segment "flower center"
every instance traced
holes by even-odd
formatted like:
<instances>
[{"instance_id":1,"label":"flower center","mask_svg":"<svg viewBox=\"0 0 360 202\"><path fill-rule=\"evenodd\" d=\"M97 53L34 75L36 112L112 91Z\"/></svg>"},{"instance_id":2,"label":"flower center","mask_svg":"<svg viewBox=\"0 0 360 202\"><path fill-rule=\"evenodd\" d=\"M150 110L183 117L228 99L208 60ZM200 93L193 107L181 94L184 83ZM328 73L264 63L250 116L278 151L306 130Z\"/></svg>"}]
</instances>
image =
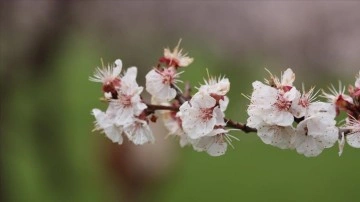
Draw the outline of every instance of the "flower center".
<instances>
[{"instance_id":1,"label":"flower center","mask_svg":"<svg viewBox=\"0 0 360 202\"><path fill-rule=\"evenodd\" d=\"M211 119L213 116L213 108L201 108L200 111L200 117L203 121L207 121Z\"/></svg>"},{"instance_id":2,"label":"flower center","mask_svg":"<svg viewBox=\"0 0 360 202\"><path fill-rule=\"evenodd\" d=\"M277 99L277 103L276 101L275 105L280 111L288 111L290 109L292 102L287 100L281 95L279 95Z\"/></svg>"},{"instance_id":3,"label":"flower center","mask_svg":"<svg viewBox=\"0 0 360 202\"><path fill-rule=\"evenodd\" d=\"M299 101L298 105L300 105L305 108L307 108L310 104L309 100L305 97L303 99L302 97Z\"/></svg>"},{"instance_id":4,"label":"flower center","mask_svg":"<svg viewBox=\"0 0 360 202\"><path fill-rule=\"evenodd\" d=\"M169 85L173 83L174 81L174 72L172 70L168 69L165 70L161 73L163 77L163 81L161 81L165 84Z\"/></svg>"}]
</instances>

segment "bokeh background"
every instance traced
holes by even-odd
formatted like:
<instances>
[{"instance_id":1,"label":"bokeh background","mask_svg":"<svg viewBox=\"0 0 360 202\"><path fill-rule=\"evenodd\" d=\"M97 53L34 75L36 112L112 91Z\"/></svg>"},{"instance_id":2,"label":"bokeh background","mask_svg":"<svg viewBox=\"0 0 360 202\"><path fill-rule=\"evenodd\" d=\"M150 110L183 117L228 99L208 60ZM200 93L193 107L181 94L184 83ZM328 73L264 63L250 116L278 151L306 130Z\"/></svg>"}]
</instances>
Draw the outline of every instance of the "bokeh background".
<instances>
[{"instance_id":1,"label":"bokeh background","mask_svg":"<svg viewBox=\"0 0 360 202\"><path fill-rule=\"evenodd\" d=\"M152 125L157 138L156 145L134 146L130 144L114 145L102 134L92 132L94 118L89 114L92 108L106 109L106 105L98 101L101 94L99 85L88 81L96 66L100 66L100 58L109 63L120 57L126 67L134 65L139 68L138 84L144 85L144 76L157 61L165 47L174 47L182 37L182 46L195 60L181 78L197 86L206 75L206 67L212 75L227 75L231 81L230 106L226 113L228 117L245 122L248 101L240 93L251 94L251 82L267 77L266 68L277 74L290 66L297 74L296 86L304 82L307 87L327 88L329 84L342 80L345 85L353 84L360 65L360 3L355 1L295 1L253 1L170 2L164 1L57 1L0 1L1 82L1 148L1 201L154 201L158 202L207 201L342 201L357 201L360 197L360 151L347 146L342 157L338 157L338 146L325 150L318 158L305 158L294 151L282 150L263 144L255 134L231 132L241 140L234 143L235 149L228 149L226 155L218 158L209 157L206 153L195 152L190 147L181 149L176 139L170 138L164 139L167 133L160 123Z\"/></svg>"}]
</instances>

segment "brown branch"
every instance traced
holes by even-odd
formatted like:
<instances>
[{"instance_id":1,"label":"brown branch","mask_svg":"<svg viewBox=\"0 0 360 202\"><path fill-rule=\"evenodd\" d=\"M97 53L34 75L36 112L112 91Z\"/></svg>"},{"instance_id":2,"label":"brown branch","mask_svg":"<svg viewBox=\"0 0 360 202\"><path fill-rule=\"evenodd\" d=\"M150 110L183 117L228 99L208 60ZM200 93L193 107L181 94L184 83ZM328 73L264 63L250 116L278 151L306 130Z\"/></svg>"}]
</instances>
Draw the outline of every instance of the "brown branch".
<instances>
[{"instance_id":1,"label":"brown branch","mask_svg":"<svg viewBox=\"0 0 360 202\"><path fill-rule=\"evenodd\" d=\"M256 132L258 131L254 128L249 127L245 124L233 121L234 120L224 118L224 120L226 123L226 127L235 128L235 129L239 129L246 133L252 132Z\"/></svg>"},{"instance_id":2,"label":"brown branch","mask_svg":"<svg viewBox=\"0 0 360 202\"><path fill-rule=\"evenodd\" d=\"M237 129L241 130L246 133L253 132L257 132L257 130L253 128L249 127L245 124L238 122L232 121L234 120L224 118L224 120L226 123L226 127ZM175 111L175 112L179 111L179 108L174 106L171 106L157 105L145 103L146 104L148 108L145 111L146 115L154 114L156 110L164 110Z\"/></svg>"},{"instance_id":3,"label":"brown branch","mask_svg":"<svg viewBox=\"0 0 360 202\"><path fill-rule=\"evenodd\" d=\"M155 113L156 110L166 110L175 111L179 111L179 108L177 107L172 106L156 105L144 103L147 105L148 108L145 111L147 115L149 115Z\"/></svg>"},{"instance_id":4,"label":"brown branch","mask_svg":"<svg viewBox=\"0 0 360 202\"><path fill-rule=\"evenodd\" d=\"M147 103L148 109L153 110L166 110L175 111L179 111L179 108L178 107L170 106L158 105L148 104Z\"/></svg>"}]
</instances>

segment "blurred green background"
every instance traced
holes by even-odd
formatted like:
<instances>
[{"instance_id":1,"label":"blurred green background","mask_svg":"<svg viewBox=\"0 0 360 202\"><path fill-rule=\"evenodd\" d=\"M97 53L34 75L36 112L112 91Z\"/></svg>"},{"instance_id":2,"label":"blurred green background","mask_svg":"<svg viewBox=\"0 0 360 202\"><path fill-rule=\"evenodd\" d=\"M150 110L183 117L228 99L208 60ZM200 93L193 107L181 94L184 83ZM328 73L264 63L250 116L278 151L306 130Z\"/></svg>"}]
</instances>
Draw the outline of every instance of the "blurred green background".
<instances>
[{"instance_id":1,"label":"blurred green background","mask_svg":"<svg viewBox=\"0 0 360 202\"><path fill-rule=\"evenodd\" d=\"M196 59L182 76L182 80L191 82L192 86L198 86L208 69L212 75L227 75L231 82L230 103L226 116L239 121L246 121L246 109L249 102L240 93L251 94L251 82L268 77L265 67L277 75L290 66L297 74L296 86L305 83L307 87L327 88L329 84L342 80L345 85L354 84L355 74L359 71L360 35L360 2L210 2L173 2L57 1L2 1L0 5L1 79L1 165L1 201L215 201L357 201L360 197L360 151L347 146L342 157L338 157L338 146L325 150L318 158L305 158L294 151L282 150L263 144L255 134L231 132L241 140L234 143L235 149L229 148L225 156L216 158L194 151L189 147L181 149L176 139L164 139L166 132L160 123L152 125L158 141L152 145L140 146L112 144L104 135L92 132L94 118L89 114L92 108L107 108L97 99L101 96L100 85L88 81L96 66L100 66L100 58L110 63L118 58L122 59L125 67L136 65L139 69L138 83L144 86L144 76L157 61L165 47L174 47L181 37L183 49Z\"/></svg>"}]
</instances>

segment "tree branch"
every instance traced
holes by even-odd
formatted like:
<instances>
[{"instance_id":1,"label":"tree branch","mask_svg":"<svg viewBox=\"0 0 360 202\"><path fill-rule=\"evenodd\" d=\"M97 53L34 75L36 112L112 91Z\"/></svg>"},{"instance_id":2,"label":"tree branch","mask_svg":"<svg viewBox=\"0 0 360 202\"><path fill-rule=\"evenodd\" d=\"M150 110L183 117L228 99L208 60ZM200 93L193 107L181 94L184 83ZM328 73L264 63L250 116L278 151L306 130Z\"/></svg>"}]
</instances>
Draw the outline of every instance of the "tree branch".
<instances>
[{"instance_id":1,"label":"tree branch","mask_svg":"<svg viewBox=\"0 0 360 202\"><path fill-rule=\"evenodd\" d=\"M172 106L156 105L144 103L146 104L148 108L145 110L147 115L149 115L155 113L156 110L166 110L175 111L179 111L179 108L177 107Z\"/></svg>"},{"instance_id":2,"label":"tree branch","mask_svg":"<svg viewBox=\"0 0 360 202\"><path fill-rule=\"evenodd\" d=\"M224 118L224 120L226 123L226 127L235 128L235 129L239 129L246 133L252 132L256 132L258 131L254 128L249 127L245 124L233 121L234 120Z\"/></svg>"},{"instance_id":3,"label":"tree branch","mask_svg":"<svg viewBox=\"0 0 360 202\"><path fill-rule=\"evenodd\" d=\"M245 124L238 122L232 121L234 120L224 118L224 120L226 123L226 127L237 129L241 130L246 133L255 132L257 132L257 130L253 128L249 127ZM175 111L175 112L179 111L179 108L174 106L171 106L157 105L145 103L147 106L146 113L147 115L154 114L156 110L164 110Z\"/></svg>"}]
</instances>

